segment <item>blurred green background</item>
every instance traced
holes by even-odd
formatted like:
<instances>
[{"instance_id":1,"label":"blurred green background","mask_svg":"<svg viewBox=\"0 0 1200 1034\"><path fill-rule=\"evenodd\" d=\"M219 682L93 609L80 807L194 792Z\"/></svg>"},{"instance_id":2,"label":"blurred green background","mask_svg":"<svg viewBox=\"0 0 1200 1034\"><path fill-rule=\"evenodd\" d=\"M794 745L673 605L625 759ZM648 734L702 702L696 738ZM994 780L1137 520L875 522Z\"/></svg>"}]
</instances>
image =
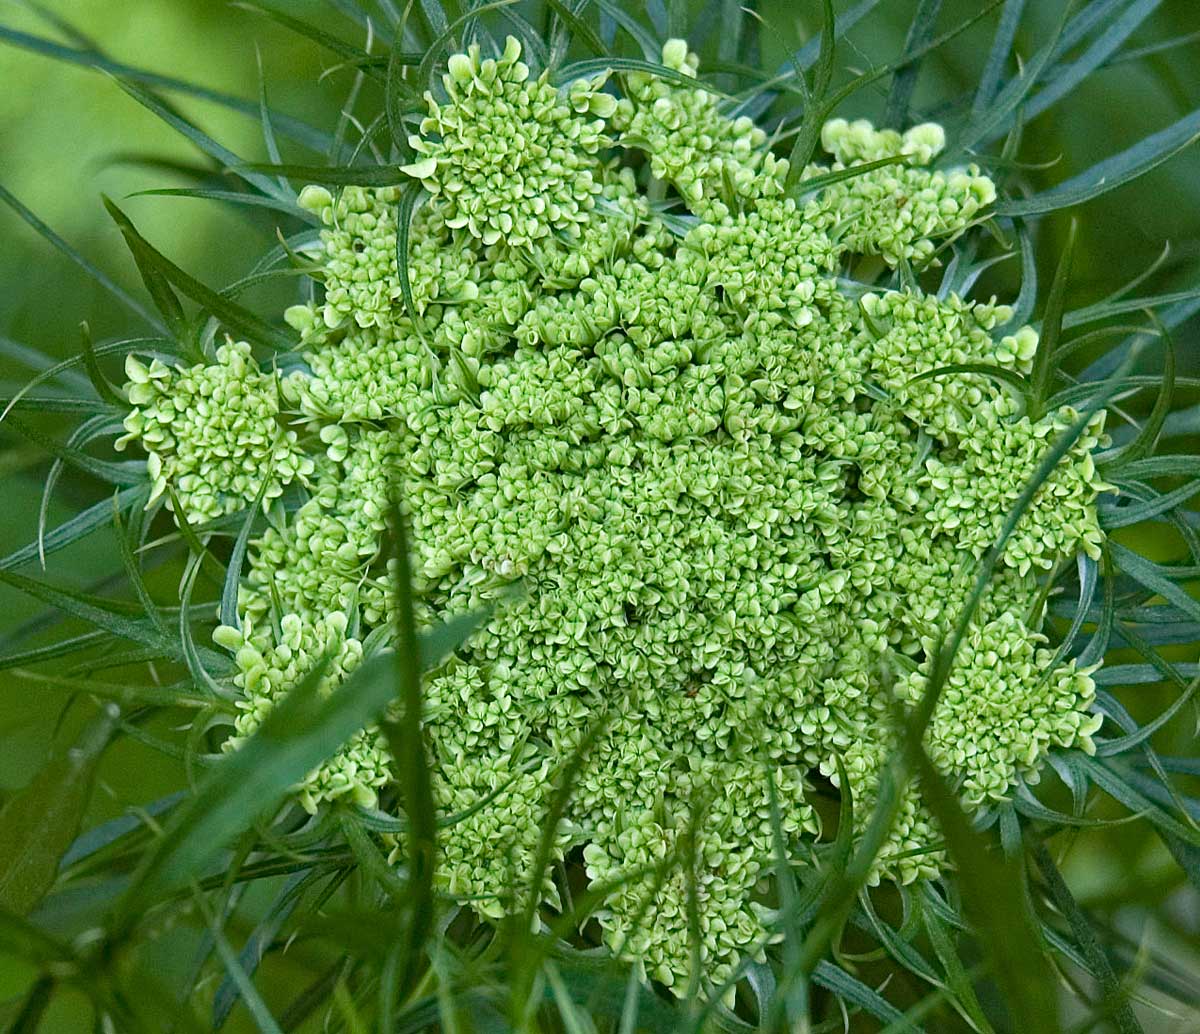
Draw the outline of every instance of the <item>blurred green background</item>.
<instances>
[{"instance_id":1,"label":"blurred green background","mask_svg":"<svg viewBox=\"0 0 1200 1034\"><path fill-rule=\"evenodd\" d=\"M132 292L142 290L124 244L100 203L102 193L118 200L148 238L181 265L215 287L242 275L274 238L274 215L182 198L124 198L147 188L188 185L187 176L143 162L147 157L204 165L206 159L123 92L113 79L0 42L0 182L89 258ZM351 80L329 55L253 13L216 0L47 0L43 11L67 17L116 60L250 98L257 97L260 61L272 105L322 127L335 124ZM1027 174L1038 189L1062 181L1200 106L1200 2L1164 0L1124 49L1171 39L1183 41L1167 51L1101 69L1066 101L1027 125L1022 159L1050 165ZM1169 292L1200 284L1200 147L1194 147L1143 179L1040 226L1039 261L1045 284L1073 213L1081 222L1071 301L1078 305L1100 299L1148 267L1170 242L1170 256L1146 289ZM8 210L0 205L0 336L62 358L79 350L79 322L86 318L96 339L136 335L141 329L97 285ZM1196 899L1179 890L1179 873L1156 840L1135 824L1087 840L1067 860L1073 887L1085 902L1113 901L1114 909L1154 904L1163 930L1195 921ZM6 673L0 700L0 793L23 784L46 757L68 698L63 690ZM33 539L47 463L44 455L2 429L0 556ZM126 739L106 757L92 815L105 818L179 787L178 765ZM972 91L992 36L993 15L924 62L916 97L915 114L935 117L939 106ZM888 0L854 32L837 57L840 69L864 69L899 53L916 0ZM775 69L795 47L820 31L820 0L766 0L761 4L763 68ZM266 158L257 121L189 98L178 98L180 110L240 156L252 161ZM49 577L61 584L90 585L114 570L112 540L101 534L50 559ZM1028 57L1046 39L1061 10L1059 2L1030 0L1017 49ZM51 527L99 497L94 486L68 474L53 497L47 518ZM67 36L22 4L0 2L0 26L68 42ZM0 639L39 610L6 588L0 591ZM1200 374L1200 329L1194 320L1177 334L1181 373ZM1017 263L1009 261L987 275L982 292L1015 296ZM847 104L846 117L879 115L887 79ZM946 0L940 25L951 26L980 8L968 0ZM0 356L3 395L29 374L10 358ZM356 30L318 3L295 3L295 10L317 13L347 36ZM1195 1018L1157 1017L1147 1030L1200 1030ZM1200 973L1200 959L1167 937L1184 966ZM265 308L282 305L287 293L264 291L252 297ZM73 421L55 416L43 425L62 438ZM1136 947L1141 912L1134 910L1127 921ZM1151 710L1170 698L1145 690ZM1180 405L1196 404L1195 393L1184 393Z\"/></svg>"}]
</instances>

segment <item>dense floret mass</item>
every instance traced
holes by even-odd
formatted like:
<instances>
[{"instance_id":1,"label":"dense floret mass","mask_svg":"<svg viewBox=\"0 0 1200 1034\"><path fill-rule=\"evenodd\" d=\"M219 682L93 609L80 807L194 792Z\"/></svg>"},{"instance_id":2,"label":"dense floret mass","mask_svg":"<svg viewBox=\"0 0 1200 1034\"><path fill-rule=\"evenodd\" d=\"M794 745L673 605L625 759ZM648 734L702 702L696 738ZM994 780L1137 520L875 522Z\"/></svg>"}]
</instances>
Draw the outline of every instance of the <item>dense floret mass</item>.
<instances>
[{"instance_id":1,"label":"dense floret mass","mask_svg":"<svg viewBox=\"0 0 1200 1034\"><path fill-rule=\"evenodd\" d=\"M603 115L612 114L614 99L602 90L607 75L573 83L563 96L548 80L548 72L532 81L516 40L511 37L500 59L479 60L479 45L472 45L468 53L452 56L443 83L447 97L442 102L427 93L428 115L421 124L421 134L409 139L414 150L424 157L405 168L440 199L448 227L463 228L487 245L502 240L518 246L557 231L577 232L577 225L586 221L598 189L595 155L606 142Z\"/></svg>"},{"instance_id":2,"label":"dense floret mass","mask_svg":"<svg viewBox=\"0 0 1200 1034\"><path fill-rule=\"evenodd\" d=\"M304 364L277 375L231 343L206 367L130 364L128 435L147 448L157 493L171 487L185 520L198 521L273 499L269 527L253 542L238 601L239 628L220 628L244 701L232 747L325 655L324 692L391 639L389 493L397 486L409 516L419 622L426 625L491 604L491 618L426 680L426 732L438 808L457 818L439 844L442 889L497 917L537 880L548 908L559 906L556 882L532 870L552 792L568 758L587 747L553 854L578 861L594 884L615 882L598 916L606 943L670 986L690 980L689 900L698 909L702 979L714 985L764 942L762 881L771 863L776 808L791 847L823 837L813 794L850 793L864 822L895 740L894 702L916 703L927 684L934 647L970 597L975 570L1023 488L1077 414L1027 411L1017 384L1030 371L1039 338L1002 304L927 294L914 285L944 245L984 214L996 191L977 168L931 168L945 142L936 125L896 132L834 120L821 137L832 164L808 166L793 189L761 130L703 87L681 40L663 48L665 75L625 74L620 98L604 76L555 87L546 73L534 78L511 39L500 57L454 56L406 167L426 188L398 264L400 188L306 189L300 202L321 219L321 294L286 313L300 337ZM1068 450L1018 523L971 625L926 737L931 756L973 810L1005 797L1055 746L1088 749L1097 726L1090 671L1056 660L1041 633L1042 578L1076 553L1099 554L1094 449L1104 445L1102 412ZM389 779L386 745L369 729L303 784L300 800L374 802ZM873 877L904 882L937 873L944 860L918 785L910 787ZM905 266L894 290L854 282L856 269ZM814 177L885 159L895 161L814 186Z\"/></svg>"},{"instance_id":3,"label":"dense floret mass","mask_svg":"<svg viewBox=\"0 0 1200 1034\"><path fill-rule=\"evenodd\" d=\"M286 428L281 412L277 374L258 369L247 342L226 344L216 350L215 362L177 370L154 358L148 366L131 355L126 363L127 395L134 408L124 421L126 434L115 443L122 450L130 440L139 440L149 454L148 469L153 483L151 503L171 488L189 522L199 522L241 510L259 498L266 504L281 495L285 486L294 481L305 482L315 463L299 446L296 431Z\"/></svg>"}]
</instances>

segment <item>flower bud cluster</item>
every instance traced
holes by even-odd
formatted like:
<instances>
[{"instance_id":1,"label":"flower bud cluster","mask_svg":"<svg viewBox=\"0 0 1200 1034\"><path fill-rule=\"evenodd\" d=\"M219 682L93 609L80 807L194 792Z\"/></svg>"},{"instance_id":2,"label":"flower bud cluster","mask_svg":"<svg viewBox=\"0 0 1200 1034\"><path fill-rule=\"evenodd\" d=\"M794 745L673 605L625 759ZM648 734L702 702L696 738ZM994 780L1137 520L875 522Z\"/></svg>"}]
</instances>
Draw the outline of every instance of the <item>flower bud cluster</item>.
<instances>
[{"instance_id":1,"label":"flower bud cluster","mask_svg":"<svg viewBox=\"0 0 1200 1034\"><path fill-rule=\"evenodd\" d=\"M303 483L314 470L314 461L301 449L296 433L284 427L277 374L260 370L247 343L228 343L217 348L215 363L175 369L154 358L148 367L132 355L126 361L127 397L134 408L124 421L126 433L115 444L121 450L131 441L139 441L148 453L148 470L152 483L151 504L171 486L188 523L198 523L241 510L261 496L264 506L282 494L285 486L295 481Z\"/></svg>"},{"instance_id":2,"label":"flower bud cluster","mask_svg":"<svg viewBox=\"0 0 1200 1034\"><path fill-rule=\"evenodd\" d=\"M586 219L600 189L594 156L606 144L605 119L612 114L617 101L602 91L607 75L572 84L563 98L549 81L547 72L531 80L529 67L522 61L520 43L511 35L500 58L480 60L479 45L451 58L443 83L446 101L425 94L429 113L409 143L421 158L403 168L441 200L448 227L466 229L486 245L502 240L518 246L559 230L574 234Z\"/></svg>"},{"instance_id":3,"label":"flower bud cluster","mask_svg":"<svg viewBox=\"0 0 1200 1034\"><path fill-rule=\"evenodd\" d=\"M944 149L945 139L941 126L923 123L902 135L892 130L875 131L869 122L861 119L849 124L839 118L826 124L822 133L823 146L835 155L834 171L859 163L902 156L902 163L874 169L832 185L825 193L822 226L854 252L879 255L892 267L908 261L915 269L928 265L941 240L960 234L996 199L995 185L975 165L931 172L925 167ZM818 175L828 170L813 166L807 172Z\"/></svg>"},{"instance_id":4,"label":"flower bud cluster","mask_svg":"<svg viewBox=\"0 0 1200 1034\"><path fill-rule=\"evenodd\" d=\"M1075 418L1068 409L1031 418L1015 385L1030 370L1038 336L1030 327L1005 334L1009 307L909 289L860 291L837 277L851 262L934 263L939 246L985 212L995 189L977 170L931 171L945 136L929 124L902 133L834 120L822 135L833 165L810 167L793 195L759 128L726 115L720 98L696 80L696 60L681 40L663 47L664 76L627 72L619 101L602 76L557 88L528 70L512 40L498 58L456 54L414 146L420 157L408 168L430 191L412 218L407 257L411 312L397 271L397 189L305 190L301 202L320 215L323 296L287 311L304 353L282 381L257 369L246 346L228 346L210 367L131 366L129 434L147 447L158 492L171 483L191 515L227 512L300 481L251 548L238 606L244 633L221 630L245 697L236 743L328 652L327 692L359 662L365 642L387 644L394 615L388 494L397 487L408 515L417 617L422 626L490 604L493 615L425 682L427 742L435 801L450 825L440 841L439 886L491 918L507 913L538 878L547 908L559 905L555 881L532 871L556 780L581 743L591 743L552 847L554 861L578 849L593 883L622 880L596 913L606 943L680 991L690 980L689 900L696 902L703 979L711 985L764 943L763 881L774 855L773 799L789 850L822 837L811 800L818 786L853 796L857 821L865 822L897 738L893 704L920 698L936 644L969 599L976 569L1028 480ZM1042 578L1066 559L1101 547L1093 450L1105 444L1101 413L1055 467L1009 541L934 714L926 745L970 810L1003 798L1055 748L1089 748L1096 726L1090 672L1054 660L1041 635ZM909 882L946 865L919 786L909 787L871 878ZM371 800L390 777L379 735L366 731L305 783L302 801ZM812 176L891 156L900 162L806 192Z\"/></svg>"},{"instance_id":5,"label":"flower bud cluster","mask_svg":"<svg viewBox=\"0 0 1200 1034\"><path fill-rule=\"evenodd\" d=\"M764 182L786 175L786 162L780 162L765 149L766 134L746 115L732 120L721 113L716 95L700 86L686 87L673 80L635 71L626 77L627 96L618 103L612 120L622 146L644 151L649 158L652 177L672 184L694 213L701 214L727 210L721 196L751 197L761 195ZM663 46L662 66L694 79L699 62L697 54L689 53L685 41L676 39Z\"/></svg>"},{"instance_id":6,"label":"flower bud cluster","mask_svg":"<svg viewBox=\"0 0 1200 1034\"><path fill-rule=\"evenodd\" d=\"M234 723L235 733L222 745L225 751L235 750L258 729L277 701L313 674L320 663L324 665L316 686L317 694L328 695L363 660L362 642L347 636L347 615L337 612L316 619L291 613L282 616L278 632L267 636L257 635L248 620L241 629L223 625L214 632L215 642L234 653L236 672L234 683L242 689L241 711ZM300 804L313 814L321 802L345 798L364 806L375 806L378 790L390 781L389 759L382 735L374 727L359 731L343 749L308 775L296 790Z\"/></svg>"}]
</instances>

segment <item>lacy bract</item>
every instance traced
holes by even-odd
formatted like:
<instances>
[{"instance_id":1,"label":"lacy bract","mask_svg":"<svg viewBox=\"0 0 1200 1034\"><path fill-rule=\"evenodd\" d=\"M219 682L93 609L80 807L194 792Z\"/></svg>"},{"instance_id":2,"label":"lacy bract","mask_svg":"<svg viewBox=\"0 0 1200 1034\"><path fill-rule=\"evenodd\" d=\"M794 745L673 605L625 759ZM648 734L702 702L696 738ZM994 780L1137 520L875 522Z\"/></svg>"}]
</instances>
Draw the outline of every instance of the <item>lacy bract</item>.
<instances>
[{"instance_id":1,"label":"lacy bract","mask_svg":"<svg viewBox=\"0 0 1200 1034\"><path fill-rule=\"evenodd\" d=\"M404 281L396 261L402 189L305 189L299 203L322 219L320 296L286 312L303 345L299 369L232 342L192 369L130 360L128 436L148 450L150 472L180 521L201 522L263 501L271 526L252 546L239 602L240 629L221 627L216 640L234 654L243 708L230 749L329 651L326 692L390 637L388 498L395 484L409 512L420 621L427 623L498 600L492 620L425 683L435 798L444 815L466 813L439 841L440 888L497 917L527 885L558 768L603 717L555 843L558 857L579 850L591 881L619 881L598 915L608 944L677 987L689 976L688 867L672 856L692 840L704 980L720 981L741 954L760 951L764 926L756 895L772 856L772 793L793 848L820 835L810 798L814 779L853 793L856 819L868 816L881 767L896 746L892 707L921 697L933 644L960 612L983 554L1027 481L1075 413L1065 408L1032 420L1005 379L945 366L1028 372L1038 339L1006 306L906 290L875 293L839 276L855 264L922 270L948 241L985 216L995 187L976 167L933 169L945 137L935 124L899 133L835 119L821 134L831 164L809 166L792 194L762 131L701 86L646 74L591 78L556 87L545 73L534 78L512 39L498 60L458 54L428 108L408 171L425 189L411 221ZM1100 412L1041 488L1005 550L926 735L930 754L972 809L1004 796L1053 747L1091 747L1093 681L1045 648L1039 578L1079 551L1099 555L1093 450L1103 439ZM343 798L370 805L391 776L382 737L367 729L300 788L305 807ZM903 882L935 874L943 860L918 787L911 787L874 876ZM663 65L691 79L697 63L682 41L667 43ZM891 156L899 161L808 190L811 178Z\"/></svg>"}]
</instances>

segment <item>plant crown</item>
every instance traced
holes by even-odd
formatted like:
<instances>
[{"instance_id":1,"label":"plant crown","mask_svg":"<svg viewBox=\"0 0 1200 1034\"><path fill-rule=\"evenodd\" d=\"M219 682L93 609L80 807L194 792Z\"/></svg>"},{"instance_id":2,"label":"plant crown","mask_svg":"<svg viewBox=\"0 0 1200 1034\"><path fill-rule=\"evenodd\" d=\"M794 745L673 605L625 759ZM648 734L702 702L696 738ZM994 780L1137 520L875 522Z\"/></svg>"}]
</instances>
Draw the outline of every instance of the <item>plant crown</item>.
<instances>
[{"instance_id":1,"label":"plant crown","mask_svg":"<svg viewBox=\"0 0 1200 1034\"><path fill-rule=\"evenodd\" d=\"M696 82L697 59L679 39L663 46L664 75L601 74L562 86L532 74L511 37L499 58L453 55L404 169L423 188L398 265L405 188L305 188L299 203L320 218L320 298L287 310L304 358L256 360L249 344L228 342L201 366L129 359L127 438L146 450L156 497L167 490L177 520L197 524L262 503L270 526L251 546L233 625L215 633L235 659L242 706L230 750L325 656L324 692L391 640L389 494L397 484L409 515L419 625L495 603L489 622L425 681L425 728L439 810L466 814L439 844L440 889L497 918L530 880L558 772L603 717L552 845L557 858L579 848L592 884L616 881L599 914L606 943L680 991L690 975L689 894L695 895L704 979L717 984L764 933L756 889L771 863L773 799L793 846L819 837L810 784L819 777L850 793L861 824L898 737L891 708L920 699L938 639L953 624L972 588L974 571L1029 477L1076 414L1069 407L1032 416L1008 381L1029 373L1039 337L1001 304L923 293L912 274L935 264L942 245L985 217L997 191L977 167L936 168L945 133L931 123L900 132L835 118L820 133L829 163L808 165L792 191L763 131ZM971 810L1002 798L1056 746L1089 749L1098 726L1091 669L1054 661L1041 633L1044 577L1079 551L1100 555L1093 449L1106 442L1100 411L1042 486L1006 546L925 734L928 751ZM334 800L374 806L393 776L382 733L368 728L297 790L308 810ZM936 874L944 863L937 832L914 783L871 877L904 882ZM850 257L900 270L907 288L878 294L842 277ZM694 862L653 871L687 840ZM558 906L556 885L544 878L544 901Z\"/></svg>"}]
</instances>

